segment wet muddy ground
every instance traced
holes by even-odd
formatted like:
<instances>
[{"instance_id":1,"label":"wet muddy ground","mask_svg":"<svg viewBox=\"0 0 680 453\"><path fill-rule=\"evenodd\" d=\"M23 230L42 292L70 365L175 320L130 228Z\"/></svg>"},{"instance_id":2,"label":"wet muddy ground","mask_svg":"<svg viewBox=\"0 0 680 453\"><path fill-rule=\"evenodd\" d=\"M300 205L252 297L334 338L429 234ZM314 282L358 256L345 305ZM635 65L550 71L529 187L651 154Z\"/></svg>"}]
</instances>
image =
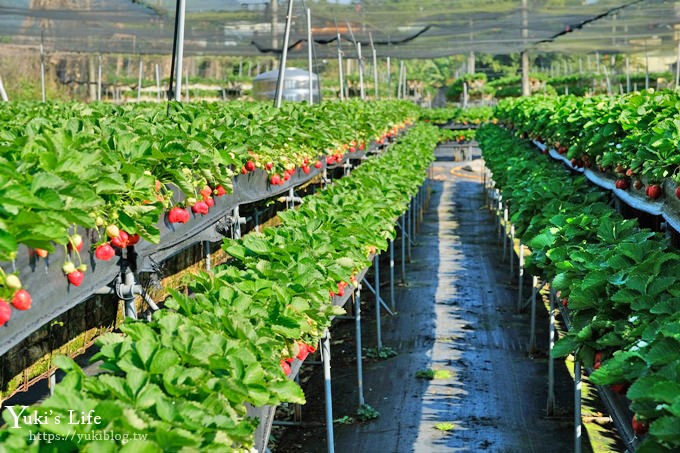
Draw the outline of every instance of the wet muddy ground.
<instances>
[{"instance_id":1,"label":"wet muddy ground","mask_svg":"<svg viewBox=\"0 0 680 453\"><path fill-rule=\"evenodd\" d=\"M370 349L376 347L375 301L366 289L362 293L362 313L364 357L364 400L381 415L374 420L359 422L354 319L337 319L332 329L331 361L335 452L379 452L383 453L480 451L499 452L573 452L573 382L564 362L556 361L556 411L551 417L546 416L547 386L547 313L539 303L537 339L539 351L530 356L527 352L529 337L529 315L516 312L517 294L516 278L510 275L508 262L502 261L502 248L497 239L493 216L484 206L480 159L465 163L440 159L434 164L430 198L412 248L412 258L406 269L406 284L396 287L396 316L382 312L382 343L396 352L396 356L384 359L365 358ZM275 427L270 447L275 453L327 452L322 368L306 364L299 375L309 403L299 409L303 426ZM382 296L388 300L388 259L385 255L381 264ZM295 407L281 407L277 420L292 420ZM604 451L594 447L584 429L583 451ZM617 445L613 433L605 432L609 445ZM418 375L435 372L435 379L422 379ZM397 278L400 270L400 254L397 247Z\"/></svg>"}]
</instances>

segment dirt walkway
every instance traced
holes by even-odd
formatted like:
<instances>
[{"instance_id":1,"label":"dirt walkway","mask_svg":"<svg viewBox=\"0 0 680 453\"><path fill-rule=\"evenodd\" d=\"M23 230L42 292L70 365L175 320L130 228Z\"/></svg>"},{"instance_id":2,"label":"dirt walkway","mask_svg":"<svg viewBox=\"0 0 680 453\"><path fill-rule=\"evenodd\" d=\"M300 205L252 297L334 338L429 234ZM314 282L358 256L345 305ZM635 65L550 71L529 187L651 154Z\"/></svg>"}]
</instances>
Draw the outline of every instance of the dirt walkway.
<instances>
[{"instance_id":1,"label":"dirt walkway","mask_svg":"<svg viewBox=\"0 0 680 453\"><path fill-rule=\"evenodd\" d=\"M508 264L502 262L491 215L485 208L478 162L463 165L451 162L437 162L429 207L424 216L407 272L407 285L396 290L398 315L391 317L383 313L382 342L396 351L397 356L384 360L367 361L364 365L365 401L381 413L379 418L363 423L335 424L335 452L374 453L483 451L504 452L573 452L571 379L563 364L556 361L558 417L545 417L547 389L547 363L545 359L529 358L526 353L529 328L527 314L515 314L516 289L510 279ZM276 452L326 452L326 437L323 422L323 390L319 367L305 367L302 378L309 403L301 409L306 426L277 432ZM354 321L344 320L332 328L333 415L335 419L356 415L357 404ZM363 305L364 326L363 343L365 348L376 347L374 301L364 290ZM539 349L547 346L547 314L540 309L538 337ZM431 380L416 378L416 372L439 369L439 378ZM591 451L586 436L583 451ZM381 270L388 270L386 261Z\"/></svg>"}]
</instances>

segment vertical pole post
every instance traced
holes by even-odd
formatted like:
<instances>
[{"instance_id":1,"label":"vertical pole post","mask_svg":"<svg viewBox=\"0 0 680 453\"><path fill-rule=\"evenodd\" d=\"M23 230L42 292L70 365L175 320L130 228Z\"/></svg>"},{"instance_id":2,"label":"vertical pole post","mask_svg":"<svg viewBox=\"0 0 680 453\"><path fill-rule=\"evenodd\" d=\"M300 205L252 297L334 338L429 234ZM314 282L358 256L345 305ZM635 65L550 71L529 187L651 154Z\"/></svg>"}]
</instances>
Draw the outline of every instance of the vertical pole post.
<instances>
[{"instance_id":1,"label":"vertical pole post","mask_svg":"<svg viewBox=\"0 0 680 453\"><path fill-rule=\"evenodd\" d=\"M158 64L155 64L155 72L157 91L157 102L161 103L160 102L161 100L161 87L160 72L160 68Z\"/></svg>"},{"instance_id":2,"label":"vertical pole post","mask_svg":"<svg viewBox=\"0 0 680 453\"><path fill-rule=\"evenodd\" d=\"M514 251L514 237L515 231L514 224L510 225L509 248L510 276L514 275L514 260L515 256Z\"/></svg>"},{"instance_id":3,"label":"vertical pole post","mask_svg":"<svg viewBox=\"0 0 680 453\"><path fill-rule=\"evenodd\" d=\"M359 79L360 87L360 98L365 101L366 98L365 92L364 77L364 70L362 53L361 48L361 43L357 41L356 45L357 49L358 61Z\"/></svg>"},{"instance_id":4,"label":"vertical pole post","mask_svg":"<svg viewBox=\"0 0 680 453\"><path fill-rule=\"evenodd\" d=\"M338 66L339 88L339 97L342 102L344 98L344 91L343 68L342 54L341 45L341 38L339 32L337 34L337 44L338 42L337 49Z\"/></svg>"},{"instance_id":5,"label":"vertical pole post","mask_svg":"<svg viewBox=\"0 0 680 453\"><path fill-rule=\"evenodd\" d=\"M372 53L373 68L374 86L374 99L377 100L379 99L379 88L378 67L377 52L373 40L372 35L369 31L369 36Z\"/></svg>"},{"instance_id":6,"label":"vertical pole post","mask_svg":"<svg viewBox=\"0 0 680 453\"><path fill-rule=\"evenodd\" d=\"M554 347L555 339L555 294L553 289L551 288L549 298L549 339L548 362L548 388L547 411L548 416L553 415L555 402L554 383L554 360L552 353Z\"/></svg>"},{"instance_id":7,"label":"vertical pole post","mask_svg":"<svg viewBox=\"0 0 680 453\"><path fill-rule=\"evenodd\" d=\"M531 91L529 81L529 74L530 68L529 64L528 41L529 32L528 31L528 4L527 0L522 0L522 30L523 48L521 54L522 78L522 95L527 96L531 95Z\"/></svg>"},{"instance_id":8,"label":"vertical pole post","mask_svg":"<svg viewBox=\"0 0 680 453\"><path fill-rule=\"evenodd\" d=\"M405 269L406 255L406 242L405 219L405 214L403 214L400 220L401 238L401 283L404 284L406 283L406 273Z\"/></svg>"},{"instance_id":9,"label":"vertical pole post","mask_svg":"<svg viewBox=\"0 0 680 453\"><path fill-rule=\"evenodd\" d=\"M330 353L330 334L327 329L321 341L321 351L324 373L325 406L327 437L327 451L330 453L334 453L334 444L333 421L332 402L331 379L331 367L330 362L331 358Z\"/></svg>"},{"instance_id":10,"label":"vertical pole post","mask_svg":"<svg viewBox=\"0 0 680 453\"><path fill-rule=\"evenodd\" d=\"M137 97L138 103L141 99L142 80L143 76L143 62L141 58L140 59L139 64L138 85L137 93Z\"/></svg>"},{"instance_id":11,"label":"vertical pole post","mask_svg":"<svg viewBox=\"0 0 680 453\"><path fill-rule=\"evenodd\" d=\"M100 54L98 57L98 66L97 87L97 101L101 101L102 77L102 57Z\"/></svg>"},{"instance_id":12,"label":"vertical pole post","mask_svg":"<svg viewBox=\"0 0 680 453\"><path fill-rule=\"evenodd\" d=\"M40 47L40 60L41 82L41 95L42 103L46 101L45 79L44 48L42 41ZM41 35L41 41L42 39L42 33Z\"/></svg>"},{"instance_id":13,"label":"vertical pole post","mask_svg":"<svg viewBox=\"0 0 680 453\"><path fill-rule=\"evenodd\" d=\"M389 244L390 264L390 298L391 308L394 313L396 310L395 296L394 285L394 269L395 265L394 256L394 240L390 240Z\"/></svg>"},{"instance_id":14,"label":"vertical pole post","mask_svg":"<svg viewBox=\"0 0 680 453\"><path fill-rule=\"evenodd\" d=\"M308 68L309 78L308 85L309 95L308 99L309 105L314 105L313 86L313 70L312 55L313 43L312 39L311 16L311 11L308 7L306 11L307 21L307 30L308 52Z\"/></svg>"},{"instance_id":15,"label":"vertical pole post","mask_svg":"<svg viewBox=\"0 0 680 453\"><path fill-rule=\"evenodd\" d=\"M574 364L574 437L574 453L581 453L581 440L582 428L581 405L582 387L581 362L575 359Z\"/></svg>"},{"instance_id":16,"label":"vertical pole post","mask_svg":"<svg viewBox=\"0 0 680 453\"><path fill-rule=\"evenodd\" d=\"M645 52L645 89L649 89L649 62L647 46L645 40L644 54Z\"/></svg>"},{"instance_id":17,"label":"vertical pole post","mask_svg":"<svg viewBox=\"0 0 680 453\"><path fill-rule=\"evenodd\" d=\"M524 266L524 244L520 241L519 249L518 272L518 312L521 311L523 302Z\"/></svg>"},{"instance_id":18,"label":"vertical pole post","mask_svg":"<svg viewBox=\"0 0 680 453\"><path fill-rule=\"evenodd\" d=\"M357 374L357 386L359 397L359 406L363 406L365 403L363 388L362 347L361 320L361 308L360 304L361 290L361 283L357 281L357 287L355 293L355 319L356 341Z\"/></svg>"},{"instance_id":19,"label":"vertical pole post","mask_svg":"<svg viewBox=\"0 0 680 453\"><path fill-rule=\"evenodd\" d=\"M377 346L378 350L382 349L381 326L380 298L380 286L379 263L379 256L377 253L374 257L374 283L376 314Z\"/></svg>"},{"instance_id":20,"label":"vertical pole post","mask_svg":"<svg viewBox=\"0 0 680 453\"><path fill-rule=\"evenodd\" d=\"M386 59L386 63L387 69L386 67L387 73L387 89L388 97L390 98L394 97L392 96L391 87L391 57L387 55Z\"/></svg>"},{"instance_id":21,"label":"vertical pole post","mask_svg":"<svg viewBox=\"0 0 680 453\"><path fill-rule=\"evenodd\" d=\"M178 0L177 9L177 45L175 57L176 62L175 69L175 76L176 86L174 91L175 101L182 101L181 93L181 89L183 70L183 52L184 42L185 20L186 4L185 0Z\"/></svg>"},{"instance_id":22,"label":"vertical pole post","mask_svg":"<svg viewBox=\"0 0 680 453\"><path fill-rule=\"evenodd\" d=\"M293 8L294 0L289 0L285 26L284 39L281 56L279 70L277 85L275 105L276 108L280 108L282 103L284 83L285 74L288 50Z\"/></svg>"},{"instance_id":23,"label":"vertical pole post","mask_svg":"<svg viewBox=\"0 0 680 453\"><path fill-rule=\"evenodd\" d=\"M503 211L503 261L505 261L507 252L507 240L508 234L507 229L508 215L508 211L507 206L504 206Z\"/></svg>"},{"instance_id":24,"label":"vertical pole post","mask_svg":"<svg viewBox=\"0 0 680 453\"><path fill-rule=\"evenodd\" d=\"M680 40L678 43L678 47L676 63L676 71L675 84L675 88L679 88L677 87L680 86Z\"/></svg>"},{"instance_id":25,"label":"vertical pole post","mask_svg":"<svg viewBox=\"0 0 680 453\"><path fill-rule=\"evenodd\" d=\"M533 354L536 349L536 328L535 330L536 322L536 300L538 293L538 276L532 276L531 310L530 335L528 350L529 354Z\"/></svg>"},{"instance_id":26,"label":"vertical pole post","mask_svg":"<svg viewBox=\"0 0 680 453\"><path fill-rule=\"evenodd\" d=\"M626 93L630 93L631 92L631 88L630 67L630 63L628 55L625 60L626 72Z\"/></svg>"}]
</instances>

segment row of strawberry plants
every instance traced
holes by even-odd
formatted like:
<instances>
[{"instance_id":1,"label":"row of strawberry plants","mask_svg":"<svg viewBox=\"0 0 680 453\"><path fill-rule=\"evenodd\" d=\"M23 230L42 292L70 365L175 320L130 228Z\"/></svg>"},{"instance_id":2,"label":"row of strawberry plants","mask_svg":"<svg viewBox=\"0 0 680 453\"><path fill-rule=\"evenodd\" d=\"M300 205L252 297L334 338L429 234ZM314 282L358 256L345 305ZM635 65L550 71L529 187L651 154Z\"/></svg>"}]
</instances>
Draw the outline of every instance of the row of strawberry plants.
<instances>
[{"instance_id":1,"label":"row of strawberry plants","mask_svg":"<svg viewBox=\"0 0 680 453\"><path fill-rule=\"evenodd\" d=\"M549 281L569 311L571 330L555 344L554 356L563 356L572 353L586 365L595 369L591 379L629 397L634 414L633 429L641 435L650 430L639 451L673 451L680 448L680 338L680 255L672 250L666 238L661 235L639 227L636 220L626 220L608 205L608 193L590 185L583 176L565 171L507 130L494 126L486 126L478 132L484 158L512 213L511 219L521 240L531 248L532 254L527 260L527 270Z\"/></svg>"},{"instance_id":2,"label":"row of strawberry plants","mask_svg":"<svg viewBox=\"0 0 680 453\"><path fill-rule=\"evenodd\" d=\"M680 114L680 93L673 91L660 91L647 90L619 96L597 96L588 98L573 96L545 97L539 96L504 100L499 103L497 110L498 119L507 126L515 129L525 136L542 142L568 157L575 166L595 169L619 180L617 188L626 189L632 186L639 191L645 186L654 188L646 190L648 196L655 199L662 196L661 184L667 179L674 185L680 182L680 155L677 151L680 145L680 130L677 125L677 119Z\"/></svg>"},{"instance_id":3,"label":"row of strawberry plants","mask_svg":"<svg viewBox=\"0 0 680 453\"><path fill-rule=\"evenodd\" d=\"M67 373L50 398L25 412L40 415L40 419L14 419L20 408L2 413L8 425L0 434L0 443L14 451L40 451L58 446L60 451L92 448L101 451L175 451L183 448L216 451L241 451L251 448L256 421L246 417L246 403L256 406L305 401L301 388L285 377L290 368L284 364L293 357L301 359L329 325L332 317L343 311L332 303L354 281L358 272L370 265L369 256L388 247L388 239L395 237L395 220L407 210L409 199L423 183L438 138L436 127L418 125L384 154L368 161L350 175L307 199L297 210L281 213L282 226L247 235L241 240L226 240L223 248L232 258L211 273L200 273L190 285L190 296L175 292L150 323L130 322L121 327L125 335L109 334L99 340L100 351L93 360L102 360L102 374L87 376L73 361L63 358L56 360ZM113 432L119 436L107 442L89 441L88 433ZM88 414L90 423L68 424L73 415Z\"/></svg>"},{"instance_id":4,"label":"row of strawberry plants","mask_svg":"<svg viewBox=\"0 0 680 453\"><path fill-rule=\"evenodd\" d=\"M423 110L420 117L424 121L439 125L450 124L475 125L490 121L493 117L494 113L493 107L481 106L483 107L470 107L466 108L454 107L443 107Z\"/></svg>"},{"instance_id":5,"label":"row of strawberry plants","mask_svg":"<svg viewBox=\"0 0 680 453\"><path fill-rule=\"evenodd\" d=\"M374 141L379 143L396 134L416 114L415 106L405 102L386 101L377 103L328 103L317 107L291 103L278 110L265 103L223 103L113 105L109 104L7 104L0 113L0 246L0 262L14 260L20 243L30 247L36 257L44 258L57 246L64 246L69 257L63 265L63 271L70 284L78 286L83 282L87 259L80 258L84 240L75 227L92 229L94 240L90 252L100 261L115 257L115 249L135 245L142 238L157 244L161 239L157 224L164 215L169 223L185 223L191 219L190 209L196 217L207 214L217 197L231 193L232 176L261 170L267 174L271 185L282 184L298 171L309 173L311 166L320 167L324 158L330 166L348 153L362 149ZM8 302L16 309L30 309L31 299L16 273L1 272L0 280L0 326L9 319L11 312Z\"/></svg>"}]
</instances>

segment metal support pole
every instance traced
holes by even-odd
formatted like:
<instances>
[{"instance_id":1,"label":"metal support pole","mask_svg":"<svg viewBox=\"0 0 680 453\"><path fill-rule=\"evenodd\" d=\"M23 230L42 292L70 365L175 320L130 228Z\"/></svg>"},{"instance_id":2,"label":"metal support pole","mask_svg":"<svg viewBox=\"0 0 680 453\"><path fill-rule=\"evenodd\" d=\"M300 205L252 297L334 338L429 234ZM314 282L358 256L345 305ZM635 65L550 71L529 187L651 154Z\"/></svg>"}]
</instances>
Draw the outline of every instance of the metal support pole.
<instances>
[{"instance_id":1,"label":"metal support pole","mask_svg":"<svg viewBox=\"0 0 680 453\"><path fill-rule=\"evenodd\" d=\"M283 95L284 81L286 66L288 49L294 1L293 0L289 0L285 27L284 40L280 62L276 94L275 105L276 109L281 107Z\"/></svg>"},{"instance_id":2,"label":"metal support pole","mask_svg":"<svg viewBox=\"0 0 680 453\"><path fill-rule=\"evenodd\" d=\"M576 360L574 362L574 425L574 453L581 453L581 442L582 427L581 406L582 386L581 365L580 361Z\"/></svg>"},{"instance_id":3,"label":"metal support pole","mask_svg":"<svg viewBox=\"0 0 680 453\"><path fill-rule=\"evenodd\" d=\"M356 45L357 49L358 61L359 79L360 87L360 98L365 101L366 98L365 91L364 78L363 63L363 59L361 49L361 43L357 41Z\"/></svg>"},{"instance_id":4,"label":"metal support pole","mask_svg":"<svg viewBox=\"0 0 680 453\"><path fill-rule=\"evenodd\" d=\"M339 31L337 34L337 44L338 42L337 49L338 68L339 86L339 98L342 102L344 99L344 89L343 66L342 56L341 43L341 39Z\"/></svg>"},{"instance_id":5,"label":"metal support pole","mask_svg":"<svg viewBox=\"0 0 680 453\"><path fill-rule=\"evenodd\" d=\"M519 248L518 271L518 312L522 310L523 295L524 273L524 244L520 242Z\"/></svg>"},{"instance_id":6,"label":"metal support pole","mask_svg":"<svg viewBox=\"0 0 680 453\"><path fill-rule=\"evenodd\" d=\"M185 0L178 0L177 9L177 45L175 59L176 59L175 70L175 81L176 85L174 91L174 97L176 101L181 101L181 89L183 70L183 52L184 42L185 20L186 4Z\"/></svg>"},{"instance_id":7,"label":"metal support pole","mask_svg":"<svg viewBox=\"0 0 680 453\"><path fill-rule=\"evenodd\" d=\"M327 437L327 449L328 453L334 453L334 444L333 421L332 402L331 379L331 367L330 362L331 358L330 353L330 334L327 329L321 341L321 351L324 373L325 406ZM290 2L292 5L292 0Z\"/></svg>"},{"instance_id":8,"label":"metal support pole","mask_svg":"<svg viewBox=\"0 0 680 453\"><path fill-rule=\"evenodd\" d=\"M680 41L678 44L677 58L676 61L676 70L675 85L675 89L676 87L677 89L680 84Z\"/></svg>"},{"instance_id":9,"label":"metal support pole","mask_svg":"<svg viewBox=\"0 0 680 453\"><path fill-rule=\"evenodd\" d=\"M45 78L44 47L41 41L40 47L40 60L41 82L41 95L42 103L46 101ZM42 32L41 34L41 39L42 41Z\"/></svg>"},{"instance_id":10,"label":"metal support pole","mask_svg":"<svg viewBox=\"0 0 680 453\"><path fill-rule=\"evenodd\" d=\"M405 215L402 215L400 220L401 240L401 283L404 284L406 283L406 273L405 269L406 253L406 243L405 220Z\"/></svg>"},{"instance_id":11,"label":"metal support pole","mask_svg":"<svg viewBox=\"0 0 680 453\"><path fill-rule=\"evenodd\" d=\"M630 68L630 64L629 57L626 57L625 61L626 71L626 93L630 93L631 91L631 87Z\"/></svg>"},{"instance_id":12,"label":"metal support pole","mask_svg":"<svg viewBox=\"0 0 680 453\"><path fill-rule=\"evenodd\" d=\"M203 241L203 249L205 260L205 267L206 271L211 271L211 263L210 246L210 242L208 241Z\"/></svg>"},{"instance_id":13,"label":"metal support pole","mask_svg":"<svg viewBox=\"0 0 680 453\"><path fill-rule=\"evenodd\" d=\"M514 275L514 262L515 258L514 245L514 241L515 231L514 224L510 225L509 249L510 272L510 276Z\"/></svg>"},{"instance_id":14,"label":"metal support pole","mask_svg":"<svg viewBox=\"0 0 680 453\"><path fill-rule=\"evenodd\" d=\"M56 386L56 371L52 371L49 375L48 380L48 384L50 395L51 397L54 393L54 390Z\"/></svg>"},{"instance_id":15,"label":"metal support pole","mask_svg":"<svg viewBox=\"0 0 680 453\"><path fill-rule=\"evenodd\" d=\"M308 99L309 105L314 104L313 93L313 70L312 53L313 43L312 39L311 16L311 11L308 7L306 11L307 21L307 30L308 52L308 70L309 76L308 85L309 95Z\"/></svg>"},{"instance_id":16,"label":"metal support pole","mask_svg":"<svg viewBox=\"0 0 680 453\"><path fill-rule=\"evenodd\" d=\"M390 270L390 305L393 312L396 311L395 295L394 286L394 241L390 239L389 244Z\"/></svg>"},{"instance_id":17,"label":"metal support pole","mask_svg":"<svg viewBox=\"0 0 680 453\"><path fill-rule=\"evenodd\" d=\"M528 38L529 34L528 27L528 0L522 0L522 28L521 32L523 40L523 48L521 54L522 80L522 96L531 96L531 91L529 76L530 68L528 48Z\"/></svg>"},{"instance_id":18,"label":"metal support pole","mask_svg":"<svg viewBox=\"0 0 680 453\"><path fill-rule=\"evenodd\" d=\"M137 319L137 312L134 293L133 295L132 291L124 293L125 313L125 317L132 319ZM125 286L129 288L133 288L135 284L135 280L133 272L127 268L123 276L123 282Z\"/></svg>"},{"instance_id":19,"label":"metal support pole","mask_svg":"<svg viewBox=\"0 0 680 453\"><path fill-rule=\"evenodd\" d=\"M155 67L155 72L157 91L157 102L161 102L161 87L160 72L160 68L158 64L156 64Z\"/></svg>"},{"instance_id":20,"label":"metal support pole","mask_svg":"<svg viewBox=\"0 0 680 453\"><path fill-rule=\"evenodd\" d=\"M503 223L502 227L503 233L503 253L502 257L503 261L505 261L507 252L507 237L508 239L507 229L508 211L507 206L504 205L503 210Z\"/></svg>"},{"instance_id":21,"label":"metal support pole","mask_svg":"<svg viewBox=\"0 0 680 453\"><path fill-rule=\"evenodd\" d=\"M549 416L553 415L555 403L554 382L554 358L552 357L552 353L555 341L555 295L553 290L551 288L549 298L549 339L548 362L548 388L547 411L547 415Z\"/></svg>"},{"instance_id":22,"label":"metal support pole","mask_svg":"<svg viewBox=\"0 0 680 453\"><path fill-rule=\"evenodd\" d=\"M529 354L532 354L536 349L536 300L538 293L538 276L532 276L532 286L531 303L530 334L528 350Z\"/></svg>"},{"instance_id":23,"label":"metal support pole","mask_svg":"<svg viewBox=\"0 0 680 453\"><path fill-rule=\"evenodd\" d=\"M102 81L102 58L100 54L98 57L98 66L97 87L97 101L101 101Z\"/></svg>"},{"instance_id":24,"label":"metal support pole","mask_svg":"<svg viewBox=\"0 0 680 453\"><path fill-rule=\"evenodd\" d=\"M357 386L359 397L359 407L365 404L363 388L362 347L361 320L361 308L360 304L361 290L361 285L358 281L355 293L355 318L356 340L357 368Z\"/></svg>"},{"instance_id":25,"label":"metal support pole","mask_svg":"<svg viewBox=\"0 0 680 453\"><path fill-rule=\"evenodd\" d=\"M379 99L379 88L378 67L377 54L376 49L373 42L372 33L369 32L369 38L372 51L373 65L374 87L374 99L377 100Z\"/></svg>"},{"instance_id":26,"label":"metal support pole","mask_svg":"<svg viewBox=\"0 0 680 453\"><path fill-rule=\"evenodd\" d=\"M137 100L140 101L141 99L142 80L143 76L143 62L141 58L140 57L139 66L138 83L137 96Z\"/></svg>"},{"instance_id":27,"label":"metal support pole","mask_svg":"<svg viewBox=\"0 0 680 453\"><path fill-rule=\"evenodd\" d=\"M410 206L406 213L407 215L407 227L406 225L407 233L407 259L410 264L411 261L411 255L412 233L411 228L412 224L412 219L411 221L412 212L410 208Z\"/></svg>"},{"instance_id":28,"label":"metal support pole","mask_svg":"<svg viewBox=\"0 0 680 453\"><path fill-rule=\"evenodd\" d=\"M501 238L502 240L503 224L501 214L503 210L503 203L498 190L495 191L498 201L496 213L497 223L497 239L500 244Z\"/></svg>"},{"instance_id":29,"label":"metal support pole","mask_svg":"<svg viewBox=\"0 0 680 453\"><path fill-rule=\"evenodd\" d=\"M379 260L379 256L377 253L374 257L374 281L375 283L374 288L375 296L376 318L377 342L377 347L379 351L382 347L381 329L380 294L380 283Z\"/></svg>"}]
</instances>

